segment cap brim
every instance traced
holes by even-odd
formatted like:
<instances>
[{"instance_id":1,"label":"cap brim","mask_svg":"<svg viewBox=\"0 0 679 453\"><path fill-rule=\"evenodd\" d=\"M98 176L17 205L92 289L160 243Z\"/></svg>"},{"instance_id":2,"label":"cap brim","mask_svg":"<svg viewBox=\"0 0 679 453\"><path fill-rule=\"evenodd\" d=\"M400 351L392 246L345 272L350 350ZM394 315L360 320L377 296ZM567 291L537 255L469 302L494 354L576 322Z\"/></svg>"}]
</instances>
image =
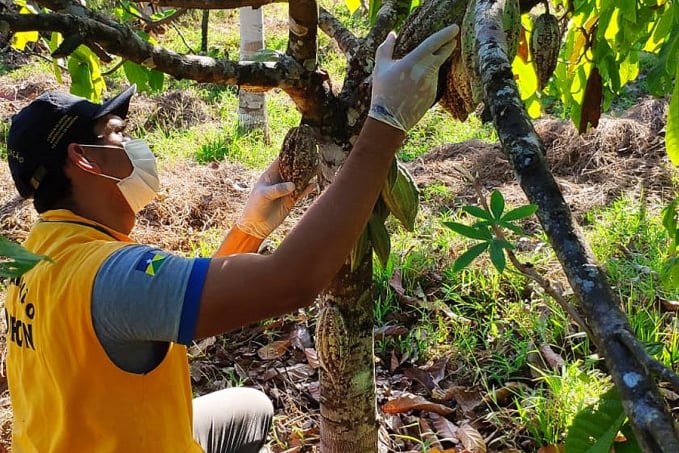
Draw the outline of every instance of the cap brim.
<instances>
[{"instance_id":1,"label":"cap brim","mask_svg":"<svg viewBox=\"0 0 679 453\"><path fill-rule=\"evenodd\" d=\"M102 104L93 117L93 119L98 119L108 114L115 114L123 118L126 117L129 109L129 105L131 98L136 92L136 84L133 84L113 98Z\"/></svg>"}]
</instances>

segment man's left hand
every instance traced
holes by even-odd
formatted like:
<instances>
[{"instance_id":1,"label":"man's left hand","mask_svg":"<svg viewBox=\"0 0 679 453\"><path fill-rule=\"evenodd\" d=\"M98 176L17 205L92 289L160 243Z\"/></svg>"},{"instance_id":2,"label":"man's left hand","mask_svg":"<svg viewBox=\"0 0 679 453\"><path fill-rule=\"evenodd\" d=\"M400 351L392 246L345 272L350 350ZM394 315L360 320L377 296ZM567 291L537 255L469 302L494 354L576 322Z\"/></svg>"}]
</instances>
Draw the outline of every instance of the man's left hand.
<instances>
[{"instance_id":1,"label":"man's left hand","mask_svg":"<svg viewBox=\"0 0 679 453\"><path fill-rule=\"evenodd\" d=\"M291 182L283 182L280 175L278 158L276 159L258 179L248 198L246 205L241 216L236 225L242 231L254 237L264 239L270 234L285 220L297 200L291 196L296 186ZM309 191L304 191L303 196Z\"/></svg>"}]
</instances>

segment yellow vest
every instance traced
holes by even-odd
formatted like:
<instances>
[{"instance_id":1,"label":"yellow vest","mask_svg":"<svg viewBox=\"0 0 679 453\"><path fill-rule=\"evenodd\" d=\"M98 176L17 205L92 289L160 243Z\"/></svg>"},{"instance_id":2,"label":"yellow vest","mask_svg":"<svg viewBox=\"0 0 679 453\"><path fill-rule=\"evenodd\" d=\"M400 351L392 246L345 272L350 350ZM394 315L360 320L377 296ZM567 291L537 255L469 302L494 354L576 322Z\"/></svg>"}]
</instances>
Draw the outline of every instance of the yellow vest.
<instances>
[{"instance_id":1,"label":"yellow vest","mask_svg":"<svg viewBox=\"0 0 679 453\"><path fill-rule=\"evenodd\" d=\"M29 251L50 257L54 262L42 262L9 287L6 307L8 326L7 378L13 409L13 452L84 452L203 452L192 436L192 408L191 389L185 346L171 344L161 365L145 375L125 372L111 362L96 336L91 319L91 296L95 275L103 261L115 251L133 242L127 236L114 232L65 210L46 212L32 229L25 243Z\"/></svg>"}]
</instances>

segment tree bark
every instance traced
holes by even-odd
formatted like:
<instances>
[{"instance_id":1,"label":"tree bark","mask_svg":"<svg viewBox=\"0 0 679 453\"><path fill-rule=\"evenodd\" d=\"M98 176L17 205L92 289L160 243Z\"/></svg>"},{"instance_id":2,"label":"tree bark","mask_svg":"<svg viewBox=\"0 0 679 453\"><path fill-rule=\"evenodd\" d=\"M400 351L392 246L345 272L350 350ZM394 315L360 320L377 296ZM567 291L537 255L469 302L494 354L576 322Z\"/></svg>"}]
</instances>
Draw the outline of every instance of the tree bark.
<instances>
[{"instance_id":1,"label":"tree bark","mask_svg":"<svg viewBox=\"0 0 679 453\"><path fill-rule=\"evenodd\" d=\"M266 105L266 94L262 92L251 91L246 88L239 88L238 126L241 131L248 132L258 129L262 131L265 143L270 144L270 139ZM240 61L249 61L256 52L264 48L263 12L261 8L244 7L239 9L240 15Z\"/></svg>"},{"instance_id":2,"label":"tree bark","mask_svg":"<svg viewBox=\"0 0 679 453\"><path fill-rule=\"evenodd\" d=\"M621 395L625 411L641 448L648 453L675 453L679 451L679 430L665 406L649 367L657 362L649 357L633 332L608 281L605 273L597 263L555 181L545 164L544 145L534 129L521 101L506 54L506 46L502 24L502 12L503 0L477 0L475 30L478 47L478 65L484 86L485 102L489 104L493 120L503 151L510 161L522 188L530 202L538 206L537 216L564 270L594 336L593 340L602 354L613 380Z\"/></svg>"},{"instance_id":3,"label":"tree bark","mask_svg":"<svg viewBox=\"0 0 679 453\"><path fill-rule=\"evenodd\" d=\"M345 264L333 281L322 295L321 309L322 313L317 322L316 346L321 363L320 384L320 427L321 433L320 440L322 453L377 452L377 417L375 401L374 346L373 334L372 255L367 252L358 268L352 273L350 263Z\"/></svg>"}]
</instances>

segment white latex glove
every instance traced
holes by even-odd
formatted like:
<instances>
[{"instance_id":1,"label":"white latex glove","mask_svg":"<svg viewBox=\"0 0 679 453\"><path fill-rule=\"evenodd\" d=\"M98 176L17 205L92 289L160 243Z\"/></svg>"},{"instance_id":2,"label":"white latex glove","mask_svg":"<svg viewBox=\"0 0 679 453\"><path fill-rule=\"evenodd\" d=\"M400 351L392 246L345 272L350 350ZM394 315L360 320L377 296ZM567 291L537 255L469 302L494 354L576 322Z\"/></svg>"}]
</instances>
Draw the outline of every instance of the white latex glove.
<instances>
[{"instance_id":1,"label":"white latex glove","mask_svg":"<svg viewBox=\"0 0 679 453\"><path fill-rule=\"evenodd\" d=\"M236 225L243 232L263 240L280 225L287 216L294 205L296 200L291 195L295 188L294 182L281 182L278 159L276 159L258 179L249 196L242 214Z\"/></svg>"},{"instance_id":2,"label":"white latex glove","mask_svg":"<svg viewBox=\"0 0 679 453\"><path fill-rule=\"evenodd\" d=\"M399 60L392 59L396 38L395 32L391 32L386 39L377 49L375 59L375 66L372 77L372 96L369 116L406 132L415 125L432 105L436 95L439 67L450 56L456 45L455 37L459 31L459 27L453 24L430 36L409 53Z\"/></svg>"}]
</instances>

